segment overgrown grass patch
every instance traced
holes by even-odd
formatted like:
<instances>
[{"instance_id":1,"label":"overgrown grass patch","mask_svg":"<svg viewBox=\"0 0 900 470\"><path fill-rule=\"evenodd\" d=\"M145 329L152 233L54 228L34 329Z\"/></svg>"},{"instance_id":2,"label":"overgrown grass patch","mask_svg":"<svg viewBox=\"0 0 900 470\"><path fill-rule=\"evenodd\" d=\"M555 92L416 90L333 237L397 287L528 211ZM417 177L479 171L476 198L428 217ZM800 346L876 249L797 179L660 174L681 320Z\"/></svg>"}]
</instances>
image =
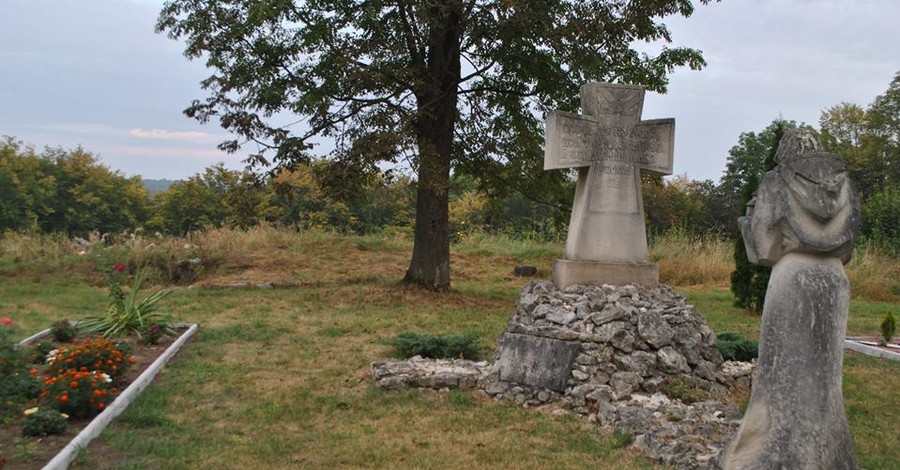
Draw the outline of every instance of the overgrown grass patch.
<instances>
[{"instance_id":1,"label":"overgrown grass patch","mask_svg":"<svg viewBox=\"0 0 900 470\"><path fill-rule=\"evenodd\" d=\"M395 236L341 236L313 231L301 232L265 228L240 232L214 231L167 244L178 257L189 243L200 256L215 256L220 264L203 274L202 282L263 281L301 282L293 289L215 290L179 287L167 300L166 309L176 320L200 323L200 331L122 418L116 421L88 451L80 468L445 468L449 465L474 468L655 468L627 446L628 436L605 435L579 419L487 400L468 392L383 392L374 388L369 377L371 362L392 355L392 348L378 341L409 330L432 333L471 332L478 335L480 352L488 358L513 311L520 287L531 279L512 276L514 264L533 264L548 278L552 259L561 253L562 244L543 244L525 240L463 239L453 247L451 292L437 294L399 285L412 247L408 239ZM8 256L0 254L0 316L12 316L23 331L34 331L60 319L96 314L107 304L103 290L91 283L92 275L71 273L92 267L76 254L58 255L44 269L38 261L21 276ZM860 465L869 469L887 469L900 459L896 451L898 371L896 363L848 355L845 368L845 398ZM698 285L678 287L707 319L714 331L736 331L749 338L758 338L760 316L732 307L730 292L706 274ZM885 309L899 310L894 302L852 301L849 331L876 334ZM661 260L671 258L676 267L696 251L670 255L658 251ZM684 269L699 269L700 264L686 264Z\"/></svg>"}]
</instances>

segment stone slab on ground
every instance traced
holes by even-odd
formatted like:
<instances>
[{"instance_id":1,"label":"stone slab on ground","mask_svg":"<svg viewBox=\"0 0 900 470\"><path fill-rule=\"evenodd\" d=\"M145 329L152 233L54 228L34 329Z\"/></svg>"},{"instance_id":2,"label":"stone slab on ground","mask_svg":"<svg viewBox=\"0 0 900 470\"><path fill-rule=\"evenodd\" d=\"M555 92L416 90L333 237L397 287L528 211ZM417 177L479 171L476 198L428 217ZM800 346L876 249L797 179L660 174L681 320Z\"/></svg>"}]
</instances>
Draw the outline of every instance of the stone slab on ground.
<instances>
[{"instance_id":1,"label":"stone slab on ground","mask_svg":"<svg viewBox=\"0 0 900 470\"><path fill-rule=\"evenodd\" d=\"M578 343L518 334L506 334L499 347L499 358L497 362L497 369L501 380L560 392L565 390L570 371L579 347Z\"/></svg>"},{"instance_id":2,"label":"stone slab on ground","mask_svg":"<svg viewBox=\"0 0 900 470\"><path fill-rule=\"evenodd\" d=\"M473 389L477 387L485 373L488 366L487 362L478 362L463 360L429 359L416 356L407 360L389 359L372 363L372 377L377 387L387 390L401 390L409 388L452 389Z\"/></svg>"}]
</instances>

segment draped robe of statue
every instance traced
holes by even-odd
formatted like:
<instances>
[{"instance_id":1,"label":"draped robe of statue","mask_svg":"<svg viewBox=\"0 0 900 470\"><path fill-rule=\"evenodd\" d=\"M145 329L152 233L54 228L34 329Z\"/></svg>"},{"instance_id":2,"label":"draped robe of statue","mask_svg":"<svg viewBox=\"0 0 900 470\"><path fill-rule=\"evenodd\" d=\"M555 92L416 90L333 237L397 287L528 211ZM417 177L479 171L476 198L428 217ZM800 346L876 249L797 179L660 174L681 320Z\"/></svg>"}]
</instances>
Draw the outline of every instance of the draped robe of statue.
<instances>
[{"instance_id":1,"label":"draped robe of statue","mask_svg":"<svg viewBox=\"0 0 900 470\"><path fill-rule=\"evenodd\" d=\"M842 369L843 347L851 289L843 265L849 261L860 220L858 201L844 164L838 156L820 151L814 134L807 130L792 130L783 137L776 155L777 167L764 177L756 196L739 222L749 259L754 263L773 267L763 308L757 373L748 407L737 435L719 462L724 469L855 469L855 459L842 396Z\"/></svg>"}]
</instances>

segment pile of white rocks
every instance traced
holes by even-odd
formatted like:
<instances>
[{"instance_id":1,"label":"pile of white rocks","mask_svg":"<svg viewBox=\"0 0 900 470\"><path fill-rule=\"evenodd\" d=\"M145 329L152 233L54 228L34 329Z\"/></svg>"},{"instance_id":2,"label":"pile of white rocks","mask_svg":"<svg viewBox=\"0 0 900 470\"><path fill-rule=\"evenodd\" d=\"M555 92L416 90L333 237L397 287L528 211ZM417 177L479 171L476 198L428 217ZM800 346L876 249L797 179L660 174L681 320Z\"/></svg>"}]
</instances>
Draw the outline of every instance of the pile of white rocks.
<instances>
[{"instance_id":1,"label":"pile of white rocks","mask_svg":"<svg viewBox=\"0 0 900 470\"><path fill-rule=\"evenodd\" d=\"M500 340L492 363L414 358L407 361L386 360L373 363L373 378L378 387L393 390L411 387L479 389L496 399L510 399L524 406L560 405L605 429L631 435L634 445L650 458L681 468L716 468L719 455L737 431L741 415L735 406L722 403L721 398L729 394L746 395L752 382L753 364L724 361L715 345L716 338L704 320L684 298L664 285L652 289L639 286L572 286L560 292L550 281L533 281L523 288L516 310Z\"/></svg>"},{"instance_id":2,"label":"pile of white rocks","mask_svg":"<svg viewBox=\"0 0 900 470\"><path fill-rule=\"evenodd\" d=\"M733 380L722 371L723 358L715 345L716 337L704 320L683 297L664 285L653 288L632 285L622 286L571 286L564 291L558 290L550 281L533 281L523 288L516 310L503 335L495 355L495 366L484 382L484 388L490 395L532 405L538 405L562 398L575 412L586 413L589 402L626 400L634 393L652 394L667 388L696 390L704 396L718 397L727 394ZM572 361L553 355L555 371L542 370L542 349L547 350L547 343L558 352L565 349ZM534 356L534 364L527 363Z\"/></svg>"}]
</instances>

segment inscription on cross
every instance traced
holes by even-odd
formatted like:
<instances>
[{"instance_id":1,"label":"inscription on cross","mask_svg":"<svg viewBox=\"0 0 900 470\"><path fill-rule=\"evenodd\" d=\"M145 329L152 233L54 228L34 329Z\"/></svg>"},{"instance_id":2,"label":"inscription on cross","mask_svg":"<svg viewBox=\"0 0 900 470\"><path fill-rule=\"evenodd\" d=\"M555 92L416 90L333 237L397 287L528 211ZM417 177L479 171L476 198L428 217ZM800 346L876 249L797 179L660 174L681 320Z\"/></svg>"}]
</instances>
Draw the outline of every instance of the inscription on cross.
<instances>
[{"instance_id":1,"label":"inscription on cross","mask_svg":"<svg viewBox=\"0 0 900 470\"><path fill-rule=\"evenodd\" d=\"M560 288L573 284L619 284L636 283L650 285L658 284L658 266L649 263L639 172L644 171L665 175L671 175L674 143L674 118L640 121L645 91L639 86L591 83L581 87L581 105L584 116L554 110L546 121L545 170L568 168L578 168L578 177L565 252L565 258L554 263L554 280Z\"/></svg>"}]
</instances>

